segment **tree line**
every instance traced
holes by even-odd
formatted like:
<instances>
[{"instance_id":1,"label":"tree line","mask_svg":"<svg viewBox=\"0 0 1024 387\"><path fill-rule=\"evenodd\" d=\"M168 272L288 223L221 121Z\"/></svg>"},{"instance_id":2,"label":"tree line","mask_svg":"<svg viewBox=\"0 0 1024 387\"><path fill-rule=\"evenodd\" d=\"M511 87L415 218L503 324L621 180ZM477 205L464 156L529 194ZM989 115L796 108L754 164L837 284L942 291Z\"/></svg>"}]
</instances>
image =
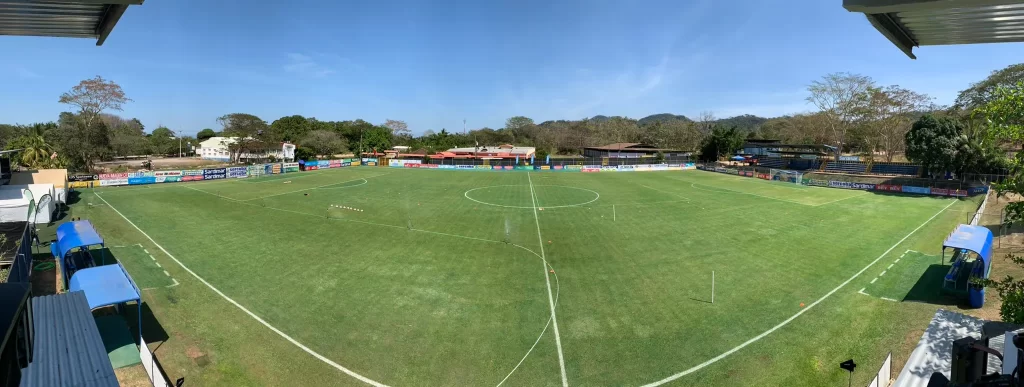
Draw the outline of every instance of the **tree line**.
<instances>
[{"instance_id":1,"label":"tree line","mask_svg":"<svg viewBox=\"0 0 1024 387\"><path fill-rule=\"evenodd\" d=\"M17 126L0 124L0 145L5 149L25 148L17 161L29 167L66 167L76 170L91 170L94 161L137 155L177 155L180 149L187 151L212 136L229 136L241 139L228 147L234 157L280 147L280 141L298 144L297 156L306 160L340 153L382 151L396 145L408 145L413 151L433 153L456 147L505 144L537 147L538 154L580 155L584 147L620 143L642 143L665 149L693 151L702 159L713 160L730 156L748 139L773 139L792 144L826 144L834 147L836 154L855 154L878 161L916 161L933 168L959 171L1002 168L998 141L994 141L986 123L976 112L991 101L996 89L1024 80L1024 63L1000 70L960 92L953 106L936 106L929 96L895 85L879 85L868 76L833 72L809 84L807 100L817 111L771 118L748 115L717 119L712 112L703 112L694 118L671 114L658 114L639 119L617 116L598 116L575 120L555 120L538 123L526 116L514 116L506 119L503 128L479 128L462 133L441 128L415 136L404 121L389 119L379 125L362 120L326 121L299 115L283 116L269 123L255 114L233 112L217 118L219 128L204 128L193 138L162 126L147 132L141 121L112 114L131 101L116 83L99 77L85 80L60 97L61 101L77 110L60 114L56 122ZM956 137L947 141L930 141L932 135L910 135L913 127L942 128L934 133ZM915 125L926 114L933 119Z\"/></svg>"}]
</instances>

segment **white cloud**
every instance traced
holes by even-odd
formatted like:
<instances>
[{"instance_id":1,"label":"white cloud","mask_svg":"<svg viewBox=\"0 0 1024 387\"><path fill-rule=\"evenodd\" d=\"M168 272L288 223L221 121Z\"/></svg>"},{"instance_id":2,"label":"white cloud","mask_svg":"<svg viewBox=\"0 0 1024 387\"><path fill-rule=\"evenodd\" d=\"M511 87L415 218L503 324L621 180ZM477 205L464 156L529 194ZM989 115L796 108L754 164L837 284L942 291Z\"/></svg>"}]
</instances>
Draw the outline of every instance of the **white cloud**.
<instances>
[{"instance_id":1,"label":"white cloud","mask_svg":"<svg viewBox=\"0 0 1024 387\"><path fill-rule=\"evenodd\" d=\"M334 74L335 70L322 64L310 56L298 53L289 53L287 56L287 61L283 68L286 72L308 77L319 78Z\"/></svg>"}]
</instances>

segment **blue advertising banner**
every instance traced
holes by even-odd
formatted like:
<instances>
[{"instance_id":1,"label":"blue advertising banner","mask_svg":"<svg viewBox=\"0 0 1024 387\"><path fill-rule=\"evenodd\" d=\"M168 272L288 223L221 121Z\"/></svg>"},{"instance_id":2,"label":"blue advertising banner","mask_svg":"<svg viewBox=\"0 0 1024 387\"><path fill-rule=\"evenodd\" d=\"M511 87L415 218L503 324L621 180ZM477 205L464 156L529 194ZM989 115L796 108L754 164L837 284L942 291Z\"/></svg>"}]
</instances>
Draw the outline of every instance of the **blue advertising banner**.
<instances>
[{"instance_id":1,"label":"blue advertising banner","mask_svg":"<svg viewBox=\"0 0 1024 387\"><path fill-rule=\"evenodd\" d=\"M440 165L439 168L442 169L456 169L456 166L454 165Z\"/></svg>"},{"instance_id":2,"label":"blue advertising banner","mask_svg":"<svg viewBox=\"0 0 1024 387\"><path fill-rule=\"evenodd\" d=\"M227 177L232 178L243 178L248 176L248 172L246 167L231 167L227 169Z\"/></svg>"},{"instance_id":3,"label":"blue advertising banner","mask_svg":"<svg viewBox=\"0 0 1024 387\"><path fill-rule=\"evenodd\" d=\"M214 169L203 169L203 180L223 179L227 177L227 173L225 168L218 168Z\"/></svg>"},{"instance_id":4,"label":"blue advertising banner","mask_svg":"<svg viewBox=\"0 0 1024 387\"><path fill-rule=\"evenodd\" d=\"M128 177L128 183L129 185L152 184L156 183L156 176L152 177Z\"/></svg>"},{"instance_id":5,"label":"blue advertising banner","mask_svg":"<svg viewBox=\"0 0 1024 387\"><path fill-rule=\"evenodd\" d=\"M475 169L475 166L471 165L457 165L456 168L459 169Z\"/></svg>"},{"instance_id":6,"label":"blue advertising banner","mask_svg":"<svg viewBox=\"0 0 1024 387\"><path fill-rule=\"evenodd\" d=\"M908 193L926 194L926 195L931 193L931 189L928 187L920 187L910 186L904 185L902 188L903 192Z\"/></svg>"},{"instance_id":7,"label":"blue advertising banner","mask_svg":"<svg viewBox=\"0 0 1024 387\"><path fill-rule=\"evenodd\" d=\"M988 187L986 186L983 186L979 187L970 187L968 191L971 195L976 194L984 193L988 192Z\"/></svg>"},{"instance_id":8,"label":"blue advertising banner","mask_svg":"<svg viewBox=\"0 0 1024 387\"><path fill-rule=\"evenodd\" d=\"M319 170L320 169L326 169L331 167L330 162L330 160L321 160L317 162Z\"/></svg>"}]
</instances>

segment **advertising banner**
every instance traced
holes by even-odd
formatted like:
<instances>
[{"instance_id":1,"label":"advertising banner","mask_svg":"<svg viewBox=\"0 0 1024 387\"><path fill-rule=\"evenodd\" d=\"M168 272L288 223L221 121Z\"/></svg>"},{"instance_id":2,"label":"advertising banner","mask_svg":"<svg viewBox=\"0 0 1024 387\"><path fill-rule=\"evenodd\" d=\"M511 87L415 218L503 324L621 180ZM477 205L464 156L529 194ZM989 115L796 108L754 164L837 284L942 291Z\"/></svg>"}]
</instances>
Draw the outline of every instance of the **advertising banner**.
<instances>
[{"instance_id":1,"label":"advertising banner","mask_svg":"<svg viewBox=\"0 0 1024 387\"><path fill-rule=\"evenodd\" d=\"M546 165L542 165L541 167L540 165L540 170L550 170L551 168L550 166Z\"/></svg>"},{"instance_id":2,"label":"advertising banner","mask_svg":"<svg viewBox=\"0 0 1024 387\"><path fill-rule=\"evenodd\" d=\"M355 160L357 161L353 161L349 163L347 163L351 166L357 166L361 165L361 161Z\"/></svg>"},{"instance_id":3,"label":"advertising banner","mask_svg":"<svg viewBox=\"0 0 1024 387\"><path fill-rule=\"evenodd\" d=\"M271 170L273 174L280 174L284 172L283 165L281 164L272 164L271 166Z\"/></svg>"},{"instance_id":4,"label":"advertising banner","mask_svg":"<svg viewBox=\"0 0 1024 387\"><path fill-rule=\"evenodd\" d=\"M128 184L131 185L152 184L156 183L156 177L129 177L127 180Z\"/></svg>"},{"instance_id":5,"label":"advertising banner","mask_svg":"<svg viewBox=\"0 0 1024 387\"><path fill-rule=\"evenodd\" d=\"M68 183L68 187L71 188L92 188L93 186L94 181L74 181Z\"/></svg>"},{"instance_id":6,"label":"advertising banner","mask_svg":"<svg viewBox=\"0 0 1024 387\"><path fill-rule=\"evenodd\" d=\"M969 190L968 190L970 194L977 194L984 193L988 192L988 187L986 186L983 186L979 187L970 187Z\"/></svg>"},{"instance_id":7,"label":"advertising banner","mask_svg":"<svg viewBox=\"0 0 1024 387\"><path fill-rule=\"evenodd\" d=\"M807 179L807 181L806 185L813 186L828 187L829 185L829 181L827 180L811 179Z\"/></svg>"},{"instance_id":8,"label":"advertising banner","mask_svg":"<svg viewBox=\"0 0 1024 387\"><path fill-rule=\"evenodd\" d=\"M153 176L159 177L178 176L182 176L183 174L181 170L176 170L172 171L156 171Z\"/></svg>"},{"instance_id":9,"label":"advertising banner","mask_svg":"<svg viewBox=\"0 0 1024 387\"><path fill-rule=\"evenodd\" d=\"M182 172L181 181L196 181L203 180L203 170L184 170Z\"/></svg>"},{"instance_id":10,"label":"advertising banner","mask_svg":"<svg viewBox=\"0 0 1024 387\"><path fill-rule=\"evenodd\" d=\"M533 167L529 166L515 166L514 169L517 170L525 170L530 171L528 170L533 170Z\"/></svg>"},{"instance_id":11,"label":"advertising banner","mask_svg":"<svg viewBox=\"0 0 1024 387\"><path fill-rule=\"evenodd\" d=\"M68 182L79 182L95 180L99 180L99 175L93 174L78 174L74 175L68 175Z\"/></svg>"},{"instance_id":12,"label":"advertising banner","mask_svg":"<svg viewBox=\"0 0 1024 387\"><path fill-rule=\"evenodd\" d=\"M226 178L227 173L225 168L218 168L214 169L203 169L203 179L206 180L222 179Z\"/></svg>"},{"instance_id":13,"label":"advertising banner","mask_svg":"<svg viewBox=\"0 0 1024 387\"><path fill-rule=\"evenodd\" d=\"M880 184L876 185L875 190L881 191L898 192L902 192L902 186L900 185L883 184Z\"/></svg>"},{"instance_id":14,"label":"advertising banner","mask_svg":"<svg viewBox=\"0 0 1024 387\"><path fill-rule=\"evenodd\" d=\"M157 183L172 182L178 182L183 181L181 176L158 176L154 178L156 179Z\"/></svg>"},{"instance_id":15,"label":"advertising banner","mask_svg":"<svg viewBox=\"0 0 1024 387\"><path fill-rule=\"evenodd\" d=\"M155 172L149 171L151 172L137 172L129 173L128 176L129 178L148 177L153 177L155 176Z\"/></svg>"},{"instance_id":16,"label":"advertising banner","mask_svg":"<svg viewBox=\"0 0 1024 387\"><path fill-rule=\"evenodd\" d=\"M602 170L599 168L593 168L585 167L581 169L581 172L588 173L595 172L599 172Z\"/></svg>"},{"instance_id":17,"label":"advertising banner","mask_svg":"<svg viewBox=\"0 0 1024 387\"><path fill-rule=\"evenodd\" d=\"M585 165L587 166L583 166L582 169L600 169L603 167L599 165Z\"/></svg>"},{"instance_id":18,"label":"advertising banner","mask_svg":"<svg viewBox=\"0 0 1024 387\"><path fill-rule=\"evenodd\" d=\"M514 170L514 167L512 166L504 166L503 168L504 170L509 171Z\"/></svg>"},{"instance_id":19,"label":"advertising banner","mask_svg":"<svg viewBox=\"0 0 1024 387\"><path fill-rule=\"evenodd\" d=\"M551 167L553 168L551 169L558 171L564 170L564 167L561 165L556 165Z\"/></svg>"},{"instance_id":20,"label":"advertising banner","mask_svg":"<svg viewBox=\"0 0 1024 387\"><path fill-rule=\"evenodd\" d=\"M683 169L686 170L691 170L696 169L696 164L694 163L687 163L683 164Z\"/></svg>"},{"instance_id":21,"label":"advertising banner","mask_svg":"<svg viewBox=\"0 0 1024 387\"><path fill-rule=\"evenodd\" d=\"M438 169L440 166L441 165L433 164L421 164L420 168L434 169Z\"/></svg>"},{"instance_id":22,"label":"advertising banner","mask_svg":"<svg viewBox=\"0 0 1024 387\"><path fill-rule=\"evenodd\" d=\"M113 186L128 185L128 178L126 177L124 178L104 179L100 180L100 186Z\"/></svg>"},{"instance_id":23,"label":"advertising banner","mask_svg":"<svg viewBox=\"0 0 1024 387\"><path fill-rule=\"evenodd\" d=\"M107 174L101 174L98 176L100 181L101 180L106 180L125 179L128 177L128 173L111 173Z\"/></svg>"},{"instance_id":24,"label":"advertising banner","mask_svg":"<svg viewBox=\"0 0 1024 387\"><path fill-rule=\"evenodd\" d=\"M738 175L739 171L736 169L729 168L725 170L726 173L734 175Z\"/></svg>"},{"instance_id":25,"label":"advertising banner","mask_svg":"<svg viewBox=\"0 0 1024 387\"><path fill-rule=\"evenodd\" d=\"M338 168L342 166L343 162L342 160L329 160L328 163L331 169L332 168Z\"/></svg>"},{"instance_id":26,"label":"advertising banner","mask_svg":"<svg viewBox=\"0 0 1024 387\"><path fill-rule=\"evenodd\" d=\"M563 167L565 168L563 169L570 170L580 170L586 167L579 165L567 165Z\"/></svg>"},{"instance_id":27,"label":"advertising banner","mask_svg":"<svg viewBox=\"0 0 1024 387\"><path fill-rule=\"evenodd\" d=\"M656 165L652 165L651 170L656 171L667 171L669 167L667 164L658 164Z\"/></svg>"},{"instance_id":28,"label":"advertising banner","mask_svg":"<svg viewBox=\"0 0 1024 387\"><path fill-rule=\"evenodd\" d=\"M908 186L904 185L903 187L902 185L902 192L908 193L925 194L925 195L930 194L930 190L931 191L929 187L922 187Z\"/></svg>"},{"instance_id":29,"label":"advertising banner","mask_svg":"<svg viewBox=\"0 0 1024 387\"><path fill-rule=\"evenodd\" d=\"M875 184L863 183L853 183L851 187L852 189L867 190L874 190L876 186Z\"/></svg>"},{"instance_id":30,"label":"advertising banner","mask_svg":"<svg viewBox=\"0 0 1024 387\"><path fill-rule=\"evenodd\" d=\"M672 171L679 171L683 170L682 166L677 165L675 166L670 165L670 166L667 167L667 170Z\"/></svg>"},{"instance_id":31,"label":"advertising banner","mask_svg":"<svg viewBox=\"0 0 1024 387\"><path fill-rule=\"evenodd\" d=\"M616 167L615 167L618 171L629 172L634 171L634 165L620 165Z\"/></svg>"},{"instance_id":32,"label":"advertising banner","mask_svg":"<svg viewBox=\"0 0 1024 387\"><path fill-rule=\"evenodd\" d=\"M465 169L463 170L475 169L475 166L471 165L455 165L456 169Z\"/></svg>"},{"instance_id":33,"label":"advertising banner","mask_svg":"<svg viewBox=\"0 0 1024 387\"><path fill-rule=\"evenodd\" d=\"M950 189L949 192L949 196L960 197L964 197L968 195L968 193L966 190L954 189Z\"/></svg>"},{"instance_id":34,"label":"advertising banner","mask_svg":"<svg viewBox=\"0 0 1024 387\"><path fill-rule=\"evenodd\" d=\"M767 180L771 180L772 178L773 177L769 174L757 174L757 177L761 179Z\"/></svg>"},{"instance_id":35,"label":"advertising banner","mask_svg":"<svg viewBox=\"0 0 1024 387\"><path fill-rule=\"evenodd\" d=\"M931 194L934 195L947 196L949 195L949 191L948 189L936 188L931 188Z\"/></svg>"},{"instance_id":36,"label":"advertising banner","mask_svg":"<svg viewBox=\"0 0 1024 387\"><path fill-rule=\"evenodd\" d=\"M248 171L246 167L231 167L227 169L227 178L243 178L248 176ZM298 166L296 163L296 169Z\"/></svg>"},{"instance_id":37,"label":"advertising banner","mask_svg":"<svg viewBox=\"0 0 1024 387\"><path fill-rule=\"evenodd\" d=\"M615 167L611 166L605 166L600 168L601 172L616 172L619 170Z\"/></svg>"},{"instance_id":38,"label":"advertising banner","mask_svg":"<svg viewBox=\"0 0 1024 387\"><path fill-rule=\"evenodd\" d=\"M492 169L490 166L482 165L478 165L480 166L475 166L475 169L489 170Z\"/></svg>"},{"instance_id":39,"label":"advertising banner","mask_svg":"<svg viewBox=\"0 0 1024 387\"><path fill-rule=\"evenodd\" d=\"M454 165L440 165L439 168L442 169L456 169L456 166Z\"/></svg>"},{"instance_id":40,"label":"advertising banner","mask_svg":"<svg viewBox=\"0 0 1024 387\"><path fill-rule=\"evenodd\" d=\"M331 161L329 160L321 160L317 162L317 164L319 169L324 169L331 168Z\"/></svg>"},{"instance_id":41,"label":"advertising banner","mask_svg":"<svg viewBox=\"0 0 1024 387\"><path fill-rule=\"evenodd\" d=\"M635 165L633 169L636 171L650 171L652 170L652 166L648 164L638 164L640 165Z\"/></svg>"}]
</instances>

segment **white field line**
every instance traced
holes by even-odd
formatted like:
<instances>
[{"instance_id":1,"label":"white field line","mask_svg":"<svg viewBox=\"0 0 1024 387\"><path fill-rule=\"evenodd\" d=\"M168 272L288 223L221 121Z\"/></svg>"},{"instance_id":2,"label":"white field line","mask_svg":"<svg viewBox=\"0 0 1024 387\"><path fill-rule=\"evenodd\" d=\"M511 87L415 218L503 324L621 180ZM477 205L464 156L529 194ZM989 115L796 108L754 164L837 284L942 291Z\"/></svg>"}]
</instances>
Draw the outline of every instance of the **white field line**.
<instances>
[{"instance_id":1,"label":"white field line","mask_svg":"<svg viewBox=\"0 0 1024 387\"><path fill-rule=\"evenodd\" d=\"M887 267L887 270L891 269L894 265L895 263L891 264Z\"/></svg>"},{"instance_id":2,"label":"white field line","mask_svg":"<svg viewBox=\"0 0 1024 387\"><path fill-rule=\"evenodd\" d=\"M557 349L563 387L568 387L568 382L564 362L564 357L557 323L557 319L555 311L555 306L551 287L550 280L544 247L544 243L539 224L539 218L537 208L536 197L530 172L527 172L528 179L530 187L534 218L538 237L538 241L540 245L541 257L544 264L542 266L546 280L550 309Z\"/></svg>"},{"instance_id":3,"label":"white field line","mask_svg":"<svg viewBox=\"0 0 1024 387\"><path fill-rule=\"evenodd\" d=\"M862 193L853 195L835 200L823 203L813 205L811 206L817 207L826 205L842 201L849 199L863 196L869 194L869 192L864 192Z\"/></svg>"},{"instance_id":4,"label":"white field line","mask_svg":"<svg viewBox=\"0 0 1024 387\"><path fill-rule=\"evenodd\" d=\"M238 179L235 179L239 181L244 181L247 183L269 183L276 182L280 180L284 180L302 178L304 177L317 176L323 173L319 171L327 172L337 170L332 168L328 169L313 171L305 171L299 176L292 177L288 178L278 178L276 177L272 179L260 181L262 179L259 177L250 177ZM287 176L295 172L281 174L271 175L269 176Z\"/></svg>"},{"instance_id":5,"label":"white field line","mask_svg":"<svg viewBox=\"0 0 1024 387\"><path fill-rule=\"evenodd\" d=\"M877 277L873 279L872 280L870 283L870 284L874 284L878 279L878 277Z\"/></svg>"},{"instance_id":6,"label":"white field line","mask_svg":"<svg viewBox=\"0 0 1024 387\"><path fill-rule=\"evenodd\" d=\"M206 185L232 183L242 179L233 178L231 179L224 179L208 180L184 182L163 183L132 186L118 186L98 187L103 189L103 194L107 194L128 191L143 189L150 190L159 190L171 188L181 185ZM97 188L92 188L94 193Z\"/></svg>"},{"instance_id":7,"label":"white field line","mask_svg":"<svg viewBox=\"0 0 1024 387\"><path fill-rule=\"evenodd\" d=\"M351 188L364 185L368 183L368 181L364 178L358 180L362 180L362 183L354 185L349 186L335 187L326 187L316 188L319 189L342 189ZM343 184L341 183L336 183L339 184Z\"/></svg>"},{"instance_id":8,"label":"white field line","mask_svg":"<svg viewBox=\"0 0 1024 387\"><path fill-rule=\"evenodd\" d=\"M663 379L650 383L644 386L659 386L700 370L723 359L744 348L760 340L787 325L797 318L828 298L858 277L923 227L958 201L954 200L901 239L875 259L845 281L826 294L809 305L805 308L801 309L792 316L764 332L729 350L709 360L681 372L672 375Z\"/></svg>"},{"instance_id":9,"label":"white field line","mask_svg":"<svg viewBox=\"0 0 1024 387\"><path fill-rule=\"evenodd\" d=\"M172 277L173 284L166 287L168 288L180 285L180 284L177 280Z\"/></svg>"},{"instance_id":10,"label":"white field line","mask_svg":"<svg viewBox=\"0 0 1024 387\"><path fill-rule=\"evenodd\" d=\"M858 291L859 294L868 295L868 294L864 292L865 290L865 288L863 288Z\"/></svg>"},{"instance_id":11,"label":"white field line","mask_svg":"<svg viewBox=\"0 0 1024 387\"><path fill-rule=\"evenodd\" d=\"M154 264L156 264L156 266L162 268L162 267L159 263L158 261L157 263L154 259Z\"/></svg>"},{"instance_id":12,"label":"white field line","mask_svg":"<svg viewBox=\"0 0 1024 387\"><path fill-rule=\"evenodd\" d=\"M200 189L194 187L188 186L184 186L184 188L185 188L200 192L219 197L228 200L239 202L244 202L241 200L232 198L221 195Z\"/></svg>"},{"instance_id":13,"label":"white field line","mask_svg":"<svg viewBox=\"0 0 1024 387\"><path fill-rule=\"evenodd\" d=\"M879 276L880 277L885 275L887 271L888 270L882 270L884 271L880 273Z\"/></svg>"},{"instance_id":14,"label":"white field line","mask_svg":"<svg viewBox=\"0 0 1024 387\"><path fill-rule=\"evenodd\" d=\"M363 179L367 179L386 175L389 173L385 173L362 178L358 178L344 181L321 185L319 186L302 189L275 194L255 198L243 200L241 201L247 201L258 200L273 197L316 189L330 186L342 184Z\"/></svg>"},{"instance_id":15,"label":"white field line","mask_svg":"<svg viewBox=\"0 0 1024 387\"><path fill-rule=\"evenodd\" d=\"M899 262L901 258L897 258L894 262L894 263L898 263Z\"/></svg>"},{"instance_id":16,"label":"white field line","mask_svg":"<svg viewBox=\"0 0 1024 387\"><path fill-rule=\"evenodd\" d=\"M676 193L659 189L648 186L643 184L639 184L640 186L656 191L664 193L678 197L686 200L689 201L689 198Z\"/></svg>"},{"instance_id":17,"label":"white field line","mask_svg":"<svg viewBox=\"0 0 1024 387\"><path fill-rule=\"evenodd\" d=\"M128 223L143 235L170 258L195 278L226 300L263 325L291 343L307 353L341 371L365 383L375 386L386 386L383 384L375 381L348 369L316 352L286 334L226 295L190 269L171 254L113 206L97 193L97 196Z\"/></svg>"},{"instance_id":18,"label":"white field line","mask_svg":"<svg viewBox=\"0 0 1024 387\"><path fill-rule=\"evenodd\" d=\"M501 241L439 232L380 223L348 219L332 218L331 220L343 221L390 228L403 229L411 231L478 241L485 242L505 244L507 242ZM319 218L323 217L314 214L272 207L264 207L250 203L229 198L214 194L203 190L195 189L197 191L220 197L233 202L258 208L285 212ZM527 352L513 370L498 384L499 386L512 375L531 353L546 331L551 322L551 316L532 347ZM542 256L536 252L530 249L520 245L510 243L509 245L522 249L543 260ZM556 284L555 293L555 303L557 306L560 290L560 285L556 274L554 274ZM178 285L177 281L172 277L175 284L167 287L172 287ZM544 261L549 269L554 270L551 266ZM264 321L260 321L262 324L267 325Z\"/></svg>"},{"instance_id":19,"label":"white field line","mask_svg":"<svg viewBox=\"0 0 1024 387\"><path fill-rule=\"evenodd\" d=\"M894 302L898 302L900 301L891 298L883 297L879 297L883 300Z\"/></svg>"},{"instance_id":20,"label":"white field line","mask_svg":"<svg viewBox=\"0 0 1024 387\"><path fill-rule=\"evenodd\" d=\"M166 276L170 277L170 275L165 269L163 272Z\"/></svg>"}]
</instances>

